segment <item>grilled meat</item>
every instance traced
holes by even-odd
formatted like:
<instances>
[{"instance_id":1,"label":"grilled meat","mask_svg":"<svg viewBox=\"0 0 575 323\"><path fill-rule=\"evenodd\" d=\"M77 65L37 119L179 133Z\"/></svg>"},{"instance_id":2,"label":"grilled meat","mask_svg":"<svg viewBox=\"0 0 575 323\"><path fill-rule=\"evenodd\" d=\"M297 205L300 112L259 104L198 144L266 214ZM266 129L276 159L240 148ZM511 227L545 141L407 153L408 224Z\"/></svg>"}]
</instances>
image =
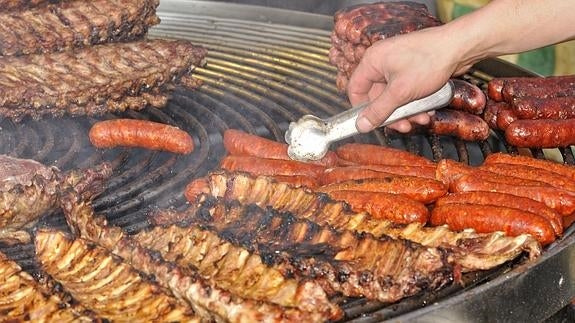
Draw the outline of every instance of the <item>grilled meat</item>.
<instances>
[{"instance_id":1,"label":"grilled meat","mask_svg":"<svg viewBox=\"0 0 575 323\"><path fill-rule=\"evenodd\" d=\"M92 169L84 170L73 170L63 174L56 168L43 165L35 161L27 159L20 159L0 154L0 241L7 243L30 242L30 235L22 230L33 225L38 218L57 209L57 205L60 192L71 189L82 195L82 199L92 199L103 190L102 181L111 176L111 169L107 162Z\"/></svg>"},{"instance_id":2,"label":"grilled meat","mask_svg":"<svg viewBox=\"0 0 575 323\"><path fill-rule=\"evenodd\" d=\"M68 222L73 232L80 234L82 238L89 240L105 248L114 254L122 258L136 269L151 277L163 287L170 290L178 299L188 302L197 314L207 320L222 320L232 322L315 322L326 321L325 313L302 311L296 308L285 308L271 303L242 298L227 291L217 286L213 281L204 279L199 273L191 268L183 268L172 262L165 261L158 252L143 247L135 240L123 232L121 228L109 226L104 218L97 216L89 205L82 201L73 193L62 199L62 206Z\"/></svg>"},{"instance_id":3,"label":"grilled meat","mask_svg":"<svg viewBox=\"0 0 575 323\"><path fill-rule=\"evenodd\" d=\"M187 214L185 222L196 223L210 227L223 239L259 254L263 262L276 267L286 275L295 275L303 279L313 279L323 286L329 293L340 292L346 296L375 299L385 302L393 302L418 293L424 290L433 290L439 288L452 281L454 274L443 250L434 248L426 248L411 242L386 238L378 239L369 234L360 234L347 230L337 231L327 226L321 226L304 219L298 219L291 214L278 212L271 209L263 209L253 205L241 205L237 201L229 202L208 198ZM159 220L167 218L163 215Z\"/></svg>"},{"instance_id":4,"label":"grilled meat","mask_svg":"<svg viewBox=\"0 0 575 323\"><path fill-rule=\"evenodd\" d=\"M206 53L205 49L185 41L157 40L147 40L137 42L100 45L75 51L17 57L0 58L0 115L18 120L27 115L37 118L45 114L60 115L67 113L74 115L95 115L110 111L123 111L127 109L142 109L148 104L155 107L163 107L167 101L167 92L178 82L190 77L191 71L203 62Z\"/></svg>"},{"instance_id":5,"label":"grilled meat","mask_svg":"<svg viewBox=\"0 0 575 323\"><path fill-rule=\"evenodd\" d=\"M212 195L229 200L237 200L243 203L256 204L263 207L270 206L277 210L290 212L300 218L306 218L321 225L328 225L338 230L344 229L370 233L377 237L385 235L395 238L409 240L430 247L440 247L450 250L450 256L453 262L460 265L464 271L489 269L515 258L523 252L528 252L532 259L538 257L541 253L541 246L534 238L528 235L520 235L516 237L508 237L500 233L482 234L471 231L454 232L444 226L434 227L424 227L419 223L413 223L406 225L399 225L386 220L374 219L367 213L354 213L346 203L333 201L326 195L318 193L302 188L295 188L285 184L275 182L268 177L253 177L244 173L236 173L218 172L207 175Z\"/></svg>"},{"instance_id":6,"label":"grilled meat","mask_svg":"<svg viewBox=\"0 0 575 323\"><path fill-rule=\"evenodd\" d=\"M12 11L23 10L31 8L45 5L49 3L56 3L61 1L59 0L0 0L0 4L1 12L7 12Z\"/></svg>"},{"instance_id":7,"label":"grilled meat","mask_svg":"<svg viewBox=\"0 0 575 323\"><path fill-rule=\"evenodd\" d=\"M24 55L57 51L109 42L125 41L139 39L145 35L149 27L159 23L159 19L156 15L156 9L160 0L95 0L91 1L79 0L77 1L63 1L58 4L49 4L30 9L3 13L0 14L0 56ZM22 1L9 1L8 8L22 8L27 4ZM35 0L38 4L43 1ZM6 0L0 0L0 4Z\"/></svg>"},{"instance_id":8,"label":"grilled meat","mask_svg":"<svg viewBox=\"0 0 575 323\"><path fill-rule=\"evenodd\" d=\"M81 306L76 304L70 304L65 301L56 295L50 295L36 282L32 276L22 270L19 265L7 258L4 254L0 253L0 312L2 315L0 322L55 322L59 323L70 322L91 322L95 321L94 315Z\"/></svg>"},{"instance_id":9,"label":"grilled meat","mask_svg":"<svg viewBox=\"0 0 575 323\"><path fill-rule=\"evenodd\" d=\"M270 268L263 264L259 256L243 248L234 245L222 239L215 233L195 225L182 227L175 225L161 227L156 227L148 231L141 232L134 237L143 247L159 251L164 259L174 262L183 267L195 267L201 275L207 279L215 281L220 287L242 297L270 302L287 307L296 307L304 311L326 313L326 318L335 319L341 318L343 313L341 309L329 301L324 291L316 282L310 281L299 282L295 279L285 278L280 271ZM159 217L164 213L172 213L168 211L159 211Z\"/></svg>"},{"instance_id":10,"label":"grilled meat","mask_svg":"<svg viewBox=\"0 0 575 323\"><path fill-rule=\"evenodd\" d=\"M64 287L78 301L101 317L110 320L129 322L148 322L152 321L179 322L199 322L189 307L179 301L156 284L143 278L137 271L101 247L92 245L84 239L68 240L63 233L59 232L41 230L36 234L35 245L38 260L44 270Z\"/></svg>"}]
</instances>

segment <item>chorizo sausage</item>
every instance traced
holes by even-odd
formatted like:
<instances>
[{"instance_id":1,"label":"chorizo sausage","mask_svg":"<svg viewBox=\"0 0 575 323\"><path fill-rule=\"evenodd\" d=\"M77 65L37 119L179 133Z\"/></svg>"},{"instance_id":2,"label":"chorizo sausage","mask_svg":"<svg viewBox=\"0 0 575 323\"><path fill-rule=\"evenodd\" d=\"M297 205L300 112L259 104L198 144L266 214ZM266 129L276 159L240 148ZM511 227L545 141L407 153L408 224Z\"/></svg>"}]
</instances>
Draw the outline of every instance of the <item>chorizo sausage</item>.
<instances>
[{"instance_id":1,"label":"chorizo sausage","mask_svg":"<svg viewBox=\"0 0 575 323\"><path fill-rule=\"evenodd\" d=\"M329 193L330 197L336 200L347 202L355 212L360 212L364 211L370 214L377 219L386 219L396 223L405 224L416 222L424 224L428 222L429 212L426 206L422 203L406 197L394 194L379 192L362 192L345 190L343 191L336 191Z\"/></svg>"},{"instance_id":2,"label":"chorizo sausage","mask_svg":"<svg viewBox=\"0 0 575 323\"><path fill-rule=\"evenodd\" d=\"M524 97L528 97L547 98L554 97L575 96L575 75L568 75L566 76L552 76L543 78L535 77L530 77L510 79L504 80L504 84L502 90L502 96L505 101L510 102L515 98Z\"/></svg>"},{"instance_id":3,"label":"chorizo sausage","mask_svg":"<svg viewBox=\"0 0 575 323\"><path fill-rule=\"evenodd\" d=\"M232 155L257 157L270 159L291 160L287 153L288 145L241 131L233 129L227 129L223 135L223 144L228 153ZM308 163L323 165L329 167L335 166L337 162L337 157L334 152L329 151L321 160L310 162Z\"/></svg>"},{"instance_id":4,"label":"chorizo sausage","mask_svg":"<svg viewBox=\"0 0 575 323\"><path fill-rule=\"evenodd\" d=\"M323 192L329 194L335 191L341 191L380 192L403 195L410 198L425 204L430 203L447 193L446 188L443 183L435 180L417 177L407 176L389 176L382 178L374 178L355 180L350 180L338 183L334 183L317 188L316 191Z\"/></svg>"},{"instance_id":5,"label":"chorizo sausage","mask_svg":"<svg viewBox=\"0 0 575 323\"><path fill-rule=\"evenodd\" d=\"M496 102L502 102L503 100L502 92L505 80L509 79L507 78L495 78L488 82L488 97L492 100Z\"/></svg>"},{"instance_id":6,"label":"chorizo sausage","mask_svg":"<svg viewBox=\"0 0 575 323\"><path fill-rule=\"evenodd\" d=\"M194 148L194 144L190 135L186 132L174 126L145 120L129 119L115 119L96 122L89 131L89 138L92 144L98 148L112 148L120 146L146 148L144 149L167 151L180 154L188 154L192 152Z\"/></svg>"},{"instance_id":7,"label":"chorizo sausage","mask_svg":"<svg viewBox=\"0 0 575 323\"><path fill-rule=\"evenodd\" d=\"M507 142L513 146L527 148L548 148L567 147L575 144L575 119L558 120L542 119L537 120L518 120L512 123L505 131L505 137Z\"/></svg>"},{"instance_id":8,"label":"chorizo sausage","mask_svg":"<svg viewBox=\"0 0 575 323\"><path fill-rule=\"evenodd\" d=\"M371 178L387 178L395 175L393 174L364 168L360 166L349 166L347 167L340 167L330 168L326 169L320 178L320 182L322 185L326 185L343 182L350 180L366 179Z\"/></svg>"},{"instance_id":9,"label":"chorizo sausage","mask_svg":"<svg viewBox=\"0 0 575 323\"><path fill-rule=\"evenodd\" d=\"M512 102L512 107L515 114L519 119L570 119L575 118L575 97L561 97L545 98L523 97L521 98L514 98Z\"/></svg>"},{"instance_id":10,"label":"chorizo sausage","mask_svg":"<svg viewBox=\"0 0 575 323\"><path fill-rule=\"evenodd\" d=\"M497 129L504 130L508 128L510 124L514 122L518 119L513 110L511 106L507 104L508 105L503 105L499 108L497 118Z\"/></svg>"},{"instance_id":11,"label":"chorizo sausage","mask_svg":"<svg viewBox=\"0 0 575 323\"><path fill-rule=\"evenodd\" d=\"M537 159L532 157L520 155L513 155L502 153L496 153L488 155L485 159L484 164L505 164L524 165L541 169L547 170L567 177L575 180L575 167L567 165L557 162L550 160Z\"/></svg>"},{"instance_id":12,"label":"chorizo sausage","mask_svg":"<svg viewBox=\"0 0 575 323\"><path fill-rule=\"evenodd\" d=\"M537 168L525 165L495 164L491 164L482 165L480 168L488 171L506 176L513 177L542 182L547 184L550 186L569 191L575 194L575 182L571 179L547 170Z\"/></svg>"},{"instance_id":13,"label":"chorizo sausage","mask_svg":"<svg viewBox=\"0 0 575 323\"><path fill-rule=\"evenodd\" d=\"M530 234L535 238L543 245L549 244L555 240L555 234L549 221L543 217L533 213L517 209L499 206L464 204L459 204L454 203L440 206L433 209L430 218L430 223L435 226L440 225L447 225L450 229L458 231L471 228L480 233L486 233L498 231L502 231L511 236L515 236L523 234Z\"/></svg>"},{"instance_id":14,"label":"chorizo sausage","mask_svg":"<svg viewBox=\"0 0 575 323\"><path fill-rule=\"evenodd\" d=\"M341 159L359 164L366 165L372 164L391 165L436 166L433 162L425 158L400 149L369 144L349 143L341 146L336 149L336 153Z\"/></svg>"},{"instance_id":15,"label":"chorizo sausage","mask_svg":"<svg viewBox=\"0 0 575 323\"><path fill-rule=\"evenodd\" d=\"M486 99L485 95L481 89L475 85L463 80L456 79L452 79L454 86L454 92L453 97L450 103L449 102L449 107L453 109L463 111L477 115L482 113L485 107L486 103Z\"/></svg>"},{"instance_id":16,"label":"chorizo sausage","mask_svg":"<svg viewBox=\"0 0 575 323\"><path fill-rule=\"evenodd\" d=\"M420 177L426 178L435 179L435 166L423 166L401 165L380 165L375 164L371 165L357 165L356 168L367 169L387 173L395 175L400 175Z\"/></svg>"},{"instance_id":17,"label":"chorizo sausage","mask_svg":"<svg viewBox=\"0 0 575 323\"><path fill-rule=\"evenodd\" d=\"M447 109L441 109L436 111L434 115L430 117L430 132L434 134L451 136L468 141L479 141L486 140L489 136L489 125L480 117L466 112Z\"/></svg>"},{"instance_id":18,"label":"chorizo sausage","mask_svg":"<svg viewBox=\"0 0 575 323\"><path fill-rule=\"evenodd\" d=\"M466 175L457 179L452 187L455 192L487 191L505 193L518 196L530 198L543 203L549 207L555 210L563 216L569 215L575 212L575 195L571 194L564 190L553 187L545 186L521 186L504 183L494 182L471 175Z\"/></svg>"},{"instance_id":19,"label":"chorizo sausage","mask_svg":"<svg viewBox=\"0 0 575 323\"><path fill-rule=\"evenodd\" d=\"M507 207L518 209L541 215L549 220L556 235L561 236L563 232L563 219L561 215L554 210L542 203L525 197L521 197L504 193L492 192L465 192L461 193L451 194L440 198L436 201L435 206L440 206L448 204L466 204L487 205Z\"/></svg>"},{"instance_id":20,"label":"chorizo sausage","mask_svg":"<svg viewBox=\"0 0 575 323\"><path fill-rule=\"evenodd\" d=\"M312 189L319 186L319 183L317 179L310 177L306 176L292 175L291 176L287 175L276 175L272 177L276 180L276 181L289 184L296 187L305 187L312 188Z\"/></svg>"},{"instance_id":21,"label":"chorizo sausage","mask_svg":"<svg viewBox=\"0 0 575 323\"><path fill-rule=\"evenodd\" d=\"M307 176L315 179L319 178L324 171L324 167L320 165L311 164L290 160L266 159L262 158L245 156L237 156L229 155L222 160L220 166L223 169L230 171L240 171L249 173L260 176Z\"/></svg>"}]
</instances>

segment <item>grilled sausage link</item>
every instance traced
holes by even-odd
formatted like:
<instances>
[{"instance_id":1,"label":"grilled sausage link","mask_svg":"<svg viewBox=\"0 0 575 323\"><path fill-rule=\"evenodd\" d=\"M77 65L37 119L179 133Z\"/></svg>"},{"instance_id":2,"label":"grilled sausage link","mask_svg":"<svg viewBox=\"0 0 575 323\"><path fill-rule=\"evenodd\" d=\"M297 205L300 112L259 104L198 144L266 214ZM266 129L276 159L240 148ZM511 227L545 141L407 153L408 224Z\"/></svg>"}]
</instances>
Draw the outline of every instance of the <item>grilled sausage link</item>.
<instances>
[{"instance_id":1,"label":"grilled sausage link","mask_svg":"<svg viewBox=\"0 0 575 323\"><path fill-rule=\"evenodd\" d=\"M575 97L559 97L545 98L523 97L518 98L514 98L512 102L512 107L515 114L519 119L568 119L575 118Z\"/></svg>"},{"instance_id":2,"label":"grilled sausage link","mask_svg":"<svg viewBox=\"0 0 575 323\"><path fill-rule=\"evenodd\" d=\"M575 180L575 167L563 164L550 160L537 159L532 157L519 155L513 155L502 153L495 153L488 155L485 159L484 164L505 164L524 165L537 168L546 170L562 175Z\"/></svg>"},{"instance_id":3,"label":"grilled sausage link","mask_svg":"<svg viewBox=\"0 0 575 323\"><path fill-rule=\"evenodd\" d=\"M497 129L504 130L506 130L509 126L511 124L517 120L518 120L518 118L515 113L511 106L507 104L508 105L501 105L498 111L496 123L497 123Z\"/></svg>"},{"instance_id":4,"label":"grilled sausage link","mask_svg":"<svg viewBox=\"0 0 575 323\"><path fill-rule=\"evenodd\" d=\"M174 126L144 120L130 119L114 119L95 123L90 130L89 135L90 140L93 145L99 148L111 148L120 146L144 148L154 150L166 151L181 154L188 154L192 152L194 148L194 144L190 135L186 132Z\"/></svg>"},{"instance_id":5,"label":"grilled sausage link","mask_svg":"<svg viewBox=\"0 0 575 323\"><path fill-rule=\"evenodd\" d=\"M512 208L498 206L465 204L461 203L455 203L453 204L447 204L434 208L431 213L430 221L432 225L448 225L450 229L460 231L465 229L472 228L480 233L486 233L498 231L502 231L511 236L516 236L527 233L532 235L543 245L549 244L555 240L555 234L549 220L536 214Z\"/></svg>"},{"instance_id":6,"label":"grilled sausage link","mask_svg":"<svg viewBox=\"0 0 575 323\"><path fill-rule=\"evenodd\" d=\"M550 221L554 231L557 236L561 236L563 232L563 219L561 215L554 210L542 203L525 197L521 197L505 193L491 192L467 192L447 195L438 199L435 204L436 207L451 204L463 204L486 205L506 207L522 210L543 216Z\"/></svg>"},{"instance_id":7,"label":"grilled sausage link","mask_svg":"<svg viewBox=\"0 0 575 323\"><path fill-rule=\"evenodd\" d=\"M231 155L226 157L221 161L220 168L230 171L242 171L257 175L266 176L308 176L314 178L319 178L326 167L319 165L305 163L297 161L289 160L268 159L255 157L241 156L235 156Z\"/></svg>"},{"instance_id":8,"label":"grilled sausage link","mask_svg":"<svg viewBox=\"0 0 575 323\"><path fill-rule=\"evenodd\" d=\"M291 160L287 153L288 145L261 137L249 134L239 130L229 129L223 133L223 144L226 149L231 155L235 155L257 157L270 159ZM329 167L334 167L337 163L337 157L334 152L328 151L326 155L321 159L317 161L312 161L308 163L317 164Z\"/></svg>"},{"instance_id":9,"label":"grilled sausage link","mask_svg":"<svg viewBox=\"0 0 575 323\"><path fill-rule=\"evenodd\" d=\"M321 178L322 185L330 184L352 179L359 179L385 177L397 175L402 176L412 176L433 179L435 179L435 167L406 165L402 166L398 165L353 165L351 166L345 166L330 168L326 169Z\"/></svg>"},{"instance_id":10,"label":"grilled sausage link","mask_svg":"<svg viewBox=\"0 0 575 323\"><path fill-rule=\"evenodd\" d=\"M489 164L485 165L482 165L481 168L500 175L536 181L542 182L547 184L550 186L569 191L575 194L575 182L571 179L544 169L541 169L525 165L495 164Z\"/></svg>"},{"instance_id":11,"label":"grilled sausage link","mask_svg":"<svg viewBox=\"0 0 575 323\"><path fill-rule=\"evenodd\" d=\"M503 101L503 97L502 92L505 80L507 80L510 78L495 78L488 82L488 97L492 100L496 102L501 102Z\"/></svg>"},{"instance_id":12,"label":"grilled sausage link","mask_svg":"<svg viewBox=\"0 0 575 323\"><path fill-rule=\"evenodd\" d=\"M406 197L399 195L381 192L365 192L344 190L342 191L335 191L328 194L332 199L343 201L349 204L354 212L360 212L365 211L371 215L376 219L386 219L396 223L405 224L416 222L426 224L429 217L429 212L426 206L422 203Z\"/></svg>"},{"instance_id":13,"label":"grilled sausage link","mask_svg":"<svg viewBox=\"0 0 575 323\"><path fill-rule=\"evenodd\" d=\"M530 97L545 98L571 96L575 96L575 75L568 75L566 76L554 76L542 78L531 77L511 79L504 80L502 92L503 99L508 102L512 102L513 98L526 97Z\"/></svg>"},{"instance_id":14,"label":"grilled sausage link","mask_svg":"<svg viewBox=\"0 0 575 323\"><path fill-rule=\"evenodd\" d=\"M430 128L430 132L439 135L444 135L453 136L468 141L479 141L486 140L489 136L489 127L485 121L480 117L466 112L447 109L439 109L431 117Z\"/></svg>"},{"instance_id":15,"label":"grilled sausage link","mask_svg":"<svg viewBox=\"0 0 575 323\"><path fill-rule=\"evenodd\" d=\"M548 148L567 147L575 144L575 119L557 120L541 119L539 120L518 120L514 122L506 129L505 134L506 141L513 146L527 148Z\"/></svg>"},{"instance_id":16,"label":"grilled sausage link","mask_svg":"<svg viewBox=\"0 0 575 323\"><path fill-rule=\"evenodd\" d=\"M339 158L359 164L366 165L374 164L389 165L401 165L424 166L436 166L433 162L425 158L400 149L375 145L367 144L349 143L351 144L345 144L336 149L336 153Z\"/></svg>"},{"instance_id":17,"label":"grilled sausage link","mask_svg":"<svg viewBox=\"0 0 575 323\"><path fill-rule=\"evenodd\" d=\"M485 95L481 89L475 85L463 80L456 79L452 79L454 86L454 92L453 97L449 105L450 108L463 111L474 114L481 114L485 107L486 103L486 99Z\"/></svg>"}]
</instances>

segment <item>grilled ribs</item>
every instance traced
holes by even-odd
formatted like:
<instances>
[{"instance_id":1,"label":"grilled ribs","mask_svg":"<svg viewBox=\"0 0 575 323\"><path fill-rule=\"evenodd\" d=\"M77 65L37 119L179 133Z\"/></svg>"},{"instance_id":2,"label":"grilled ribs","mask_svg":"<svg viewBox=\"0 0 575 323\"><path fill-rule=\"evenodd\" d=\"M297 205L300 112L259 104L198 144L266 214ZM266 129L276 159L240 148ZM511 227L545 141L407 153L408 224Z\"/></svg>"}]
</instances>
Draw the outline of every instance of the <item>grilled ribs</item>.
<instances>
[{"instance_id":1,"label":"grilled ribs","mask_svg":"<svg viewBox=\"0 0 575 323\"><path fill-rule=\"evenodd\" d=\"M369 234L360 234L347 230L336 231L328 226L321 226L305 219L299 219L288 213L277 212L270 208L263 209L253 205L241 205L237 201L226 202L208 197L186 213L183 223L196 223L207 227L214 231L223 239L259 254L263 262L278 269L287 276L294 275L302 279L312 279L320 284L331 294L338 292L351 297L365 297L385 302L394 302L425 290L435 290L451 282L454 275L453 268L448 264L445 252L441 249L424 247L408 241L388 238L376 238ZM166 216L162 216L155 221L166 220ZM177 214L174 219L183 218Z\"/></svg>"},{"instance_id":2,"label":"grilled ribs","mask_svg":"<svg viewBox=\"0 0 575 323\"><path fill-rule=\"evenodd\" d=\"M118 227L108 226L105 218L96 215L88 203L81 201L75 194L71 194L62 199L62 207L68 223L73 232L85 239L93 242L103 247L121 258L136 269L153 278L161 286L170 290L178 299L188 302L199 316L207 320L211 320L235 322L321 322L327 320L326 313L302 311L296 308L283 307L267 302L245 299L219 287L212 281L203 278L197 271L179 266L175 263L164 260L158 252L143 247L134 239L130 237Z\"/></svg>"},{"instance_id":3,"label":"grilled ribs","mask_svg":"<svg viewBox=\"0 0 575 323\"><path fill-rule=\"evenodd\" d=\"M215 172L207 176L211 195L229 200L237 200L242 203L253 204L263 207L269 206L280 211L287 211L300 218L308 219L322 225L328 225L338 230L342 229L370 233L377 237L386 235L398 239L406 239L430 247L441 247L450 251L450 257L453 263L460 265L463 271L483 270L492 268L517 257L523 252L527 252L532 260L541 254L541 246L531 235L522 235L515 237L508 237L500 233L482 234L471 231L456 232L449 230L446 226L434 227L424 227L419 223L401 225L382 219L374 219L366 213L354 213L346 203L332 200L325 194L316 193L304 188L296 188L284 183L278 183L267 177L253 177L249 174L241 173Z\"/></svg>"},{"instance_id":4,"label":"grilled ribs","mask_svg":"<svg viewBox=\"0 0 575 323\"><path fill-rule=\"evenodd\" d=\"M42 6L51 3L56 3L65 0L0 0L0 13L5 12L21 10L25 10L30 8Z\"/></svg>"},{"instance_id":5,"label":"grilled ribs","mask_svg":"<svg viewBox=\"0 0 575 323\"><path fill-rule=\"evenodd\" d=\"M70 304L65 301L56 295L48 295L49 291L45 291L29 274L23 271L17 263L8 259L4 254L0 253L0 312L1 314L0 321L5 322L39 322L37 321L62 323L71 322L93 322L96 318L93 314L88 312L83 306L75 304Z\"/></svg>"},{"instance_id":6,"label":"grilled ribs","mask_svg":"<svg viewBox=\"0 0 575 323\"><path fill-rule=\"evenodd\" d=\"M159 19L156 15L156 9L160 0L96 0L92 1L78 0L76 1L63 1L57 4L49 4L26 10L22 10L0 13L0 56L24 55L57 51L109 42L136 40L143 37L146 33L149 27L159 23ZM26 7L28 1L8 1L8 10ZM39 5L42 1L35 0ZM0 0L0 5L6 0Z\"/></svg>"},{"instance_id":7,"label":"grilled ribs","mask_svg":"<svg viewBox=\"0 0 575 323\"><path fill-rule=\"evenodd\" d=\"M75 51L17 57L0 58L0 115L18 120L27 115L37 118L46 114L60 115L67 113L74 115L95 115L110 111L123 111L128 108L135 109L142 109L148 104L155 107L163 107L167 101L167 91L171 90L177 82L185 82L195 67L203 63L207 51L202 47L193 45L186 41L158 40L147 40L130 43L118 43L95 46Z\"/></svg>"},{"instance_id":8,"label":"grilled ribs","mask_svg":"<svg viewBox=\"0 0 575 323\"><path fill-rule=\"evenodd\" d=\"M64 173L53 167L46 166L33 160L16 158L5 155L0 155L0 241L10 244L21 242L30 242L29 234L22 230L33 225L38 218L57 209L59 193L71 189L82 195L82 199L91 199L101 193L104 187L102 182L111 175L111 168L107 163L85 170L74 170Z\"/></svg>"},{"instance_id":9,"label":"grilled ribs","mask_svg":"<svg viewBox=\"0 0 575 323\"><path fill-rule=\"evenodd\" d=\"M327 318L334 319L341 318L343 313L339 307L329 301L324 291L316 282L310 281L299 282L294 279L284 278L280 272L263 264L259 256L219 238L217 234L194 225L183 227L173 225L162 227L155 227L151 230L138 233L134 238L143 247L154 250L159 251L164 259L174 262L183 267L195 267L202 276L216 282L218 286L242 297L259 300L268 301L285 307L296 307L308 312L315 311L325 313ZM166 210L158 213L159 218L165 213L172 213Z\"/></svg>"},{"instance_id":10,"label":"grilled ribs","mask_svg":"<svg viewBox=\"0 0 575 323\"><path fill-rule=\"evenodd\" d=\"M199 322L199 320L185 303L181 303L155 283L145 279L134 269L101 247L95 246L83 239L69 240L62 232L41 230L36 233L35 242L37 257L42 269L63 286L75 299L102 318L127 322L148 322L153 321L176 322Z\"/></svg>"}]
</instances>

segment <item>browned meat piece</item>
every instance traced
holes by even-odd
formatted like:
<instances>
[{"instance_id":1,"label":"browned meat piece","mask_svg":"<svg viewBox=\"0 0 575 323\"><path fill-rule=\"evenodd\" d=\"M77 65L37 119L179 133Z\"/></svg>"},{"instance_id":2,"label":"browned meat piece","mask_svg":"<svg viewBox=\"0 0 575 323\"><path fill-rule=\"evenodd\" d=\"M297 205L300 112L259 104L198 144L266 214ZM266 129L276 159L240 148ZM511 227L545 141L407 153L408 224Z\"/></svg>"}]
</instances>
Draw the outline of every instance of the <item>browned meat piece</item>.
<instances>
[{"instance_id":1,"label":"browned meat piece","mask_svg":"<svg viewBox=\"0 0 575 323\"><path fill-rule=\"evenodd\" d=\"M39 217L56 210L59 196L62 191L72 189L83 195L83 199L92 199L103 191L103 181L111 175L111 167L106 163L92 169L84 170L74 170L63 174L56 168L43 165L35 161L27 159L20 159L0 154L0 241L7 243L29 242L30 238L29 234L23 230L33 225Z\"/></svg>"},{"instance_id":2,"label":"browned meat piece","mask_svg":"<svg viewBox=\"0 0 575 323\"><path fill-rule=\"evenodd\" d=\"M299 219L292 214L280 212L251 205L242 205L235 201L227 202L208 197L204 202L189 210L185 222L199 224L213 229L222 239L257 253L265 263L279 269L286 275L294 274L301 279L312 279L331 292L340 292L346 296L371 298L384 302L394 302L425 290L435 290L451 282L456 273L447 260L447 255L444 250L424 247L404 240L398 240L384 237L376 238L370 235L363 235L347 230L336 231L328 226L322 226L305 219Z\"/></svg>"},{"instance_id":3,"label":"browned meat piece","mask_svg":"<svg viewBox=\"0 0 575 323\"><path fill-rule=\"evenodd\" d=\"M483 114L483 118L491 129L495 129L495 130L499 129L497 124L499 111L503 109L510 109L509 104L505 102L499 102L491 100L488 100Z\"/></svg>"},{"instance_id":4,"label":"browned meat piece","mask_svg":"<svg viewBox=\"0 0 575 323\"><path fill-rule=\"evenodd\" d=\"M514 112L519 119L570 119L575 118L575 97L571 96L567 97L545 98L526 97L513 99L512 106Z\"/></svg>"},{"instance_id":5,"label":"browned meat piece","mask_svg":"<svg viewBox=\"0 0 575 323\"><path fill-rule=\"evenodd\" d=\"M341 318L343 312L339 307L329 301L326 294L320 285L313 281L299 281L292 278L284 277L281 272L264 264L258 255L225 241L215 233L197 226L184 226L180 224L162 227L156 227L148 231L141 232L134 237L143 247L159 251L164 259L174 262L183 267L195 267L201 275L216 282L218 286L242 297L271 302L282 306L299 308L304 311L325 313L325 318L336 319ZM170 218L179 217L168 211L159 211L155 214L159 218Z\"/></svg>"},{"instance_id":6,"label":"browned meat piece","mask_svg":"<svg viewBox=\"0 0 575 323\"><path fill-rule=\"evenodd\" d=\"M56 51L108 42L135 40L144 36L150 26L160 23L155 11L160 1L156 0L96 0L90 1L81 0L77 1L64 1L58 4L50 4L29 10L0 13L0 55L23 55ZM11 1L13 5L7 5L12 8L22 7L27 4L20 1ZM36 3L43 2L36 0Z\"/></svg>"},{"instance_id":7,"label":"browned meat piece","mask_svg":"<svg viewBox=\"0 0 575 323\"><path fill-rule=\"evenodd\" d=\"M485 108L486 102L486 97L482 90L477 86L473 84L463 80L457 79L452 79L454 86L454 93L453 98L449 104L452 109L463 111L474 114L481 114Z\"/></svg>"},{"instance_id":8,"label":"browned meat piece","mask_svg":"<svg viewBox=\"0 0 575 323\"><path fill-rule=\"evenodd\" d=\"M554 120L550 119L537 119L533 120L527 119L513 121L505 131L505 138L508 143L516 147L533 148L547 148L568 147L575 144L575 119Z\"/></svg>"},{"instance_id":9,"label":"browned meat piece","mask_svg":"<svg viewBox=\"0 0 575 323\"><path fill-rule=\"evenodd\" d=\"M103 318L111 320L131 321L200 322L188 305L179 301L155 283L144 279L141 274L103 248L92 244L83 239L69 240L62 232L47 231L41 230L36 234L35 243L37 257L43 270L58 282L79 302Z\"/></svg>"},{"instance_id":10,"label":"browned meat piece","mask_svg":"<svg viewBox=\"0 0 575 323\"><path fill-rule=\"evenodd\" d=\"M54 3L61 2L58 0L0 0L0 12L4 12L20 10L24 10L29 8L41 6L50 3Z\"/></svg>"},{"instance_id":11,"label":"browned meat piece","mask_svg":"<svg viewBox=\"0 0 575 323\"><path fill-rule=\"evenodd\" d=\"M575 75L566 75L564 76L552 76L543 78L533 77L504 78L503 85L501 91L503 99L507 102L511 103L514 98L527 97L546 98L575 96Z\"/></svg>"},{"instance_id":12,"label":"browned meat piece","mask_svg":"<svg viewBox=\"0 0 575 323\"><path fill-rule=\"evenodd\" d=\"M429 132L439 135L446 135L451 136L468 141L479 141L486 140L489 136L489 126L481 117L466 112L447 109L439 109L435 113L431 118L431 121L429 127Z\"/></svg>"},{"instance_id":13,"label":"browned meat piece","mask_svg":"<svg viewBox=\"0 0 575 323\"><path fill-rule=\"evenodd\" d=\"M13 261L9 260L4 254L0 253L0 313L2 313L1 322L52 322L56 323L79 322L94 322L96 318L93 314L88 312L83 306L75 304L69 304L58 296L53 293L44 290L42 286L35 281L33 277L21 269L19 265Z\"/></svg>"},{"instance_id":14,"label":"browned meat piece","mask_svg":"<svg viewBox=\"0 0 575 323\"><path fill-rule=\"evenodd\" d=\"M480 234L468 231L460 232L451 231L445 227L424 227L419 223L414 223L407 225L399 225L392 222L380 219L374 219L366 213L353 213L347 204L333 201L323 194L314 193L305 189L291 187L285 184L274 182L266 177L251 177L245 174L218 172L207 176L210 186L211 195L229 200L237 200L247 204L255 204L262 207L269 206L280 211L287 211L300 218L305 218L322 225L329 225L338 230L351 230L370 233L377 237L384 235L413 241L429 247L441 247L451 251L450 255L455 263L460 265L466 271L492 268L517 257L524 251L528 252L532 259L538 257L541 252L541 245L529 235L523 235L516 237L509 237L498 234Z\"/></svg>"},{"instance_id":15,"label":"browned meat piece","mask_svg":"<svg viewBox=\"0 0 575 323\"><path fill-rule=\"evenodd\" d=\"M326 320L325 313L315 312L306 312L296 308L282 307L272 303L243 298L217 286L214 281L203 278L195 269L181 267L174 263L166 261L155 251L142 247L137 241L130 237L118 227L108 226L104 217L98 216L88 204L79 201L77 196L71 194L63 198L62 205L67 221L73 232L88 240L98 244L114 254L122 258L135 269L147 275L154 277L156 282L165 289L169 290L181 301L189 303L200 317L207 321L252 322L277 322L281 321L292 322L322 322Z\"/></svg>"},{"instance_id":16,"label":"browned meat piece","mask_svg":"<svg viewBox=\"0 0 575 323\"><path fill-rule=\"evenodd\" d=\"M60 115L66 113L77 115L92 115L101 114L107 111L122 111L128 108L140 109L149 104L160 108L166 101L157 97L166 95L165 91L169 90L183 77L189 77L195 67L202 64L207 51L186 41L154 40L100 45L75 51L17 57L0 58L0 115L17 120L27 115L37 118L46 114Z\"/></svg>"}]
</instances>

